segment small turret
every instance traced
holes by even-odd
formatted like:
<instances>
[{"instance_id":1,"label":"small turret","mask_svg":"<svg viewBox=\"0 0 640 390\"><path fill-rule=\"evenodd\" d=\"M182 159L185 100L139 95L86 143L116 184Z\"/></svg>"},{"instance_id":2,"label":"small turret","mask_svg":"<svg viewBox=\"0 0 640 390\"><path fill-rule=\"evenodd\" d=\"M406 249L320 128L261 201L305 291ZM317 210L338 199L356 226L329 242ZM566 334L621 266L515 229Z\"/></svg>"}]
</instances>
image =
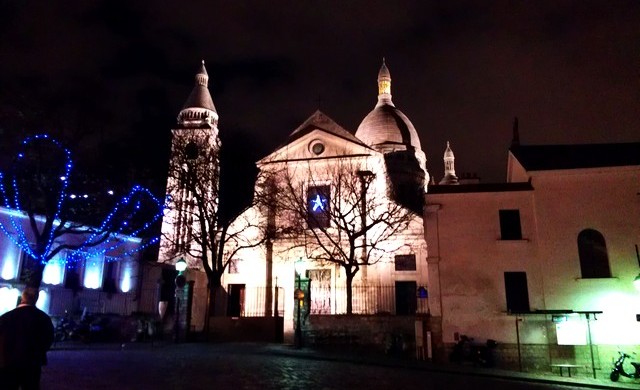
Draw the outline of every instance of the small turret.
<instances>
[{"instance_id":1,"label":"small turret","mask_svg":"<svg viewBox=\"0 0 640 390\"><path fill-rule=\"evenodd\" d=\"M459 184L458 179L455 173L455 167L454 163L455 159L454 153L450 147L450 143L451 142L447 141L447 145L444 154L444 175L443 179L438 183L441 185L454 185Z\"/></svg>"},{"instance_id":2,"label":"small turret","mask_svg":"<svg viewBox=\"0 0 640 390\"><path fill-rule=\"evenodd\" d=\"M392 105L391 98L391 80L390 71L386 65L386 61L383 57L383 62L379 71L377 80L378 82L378 88L379 100L384 100Z\"/></svg>"}]
</instances>

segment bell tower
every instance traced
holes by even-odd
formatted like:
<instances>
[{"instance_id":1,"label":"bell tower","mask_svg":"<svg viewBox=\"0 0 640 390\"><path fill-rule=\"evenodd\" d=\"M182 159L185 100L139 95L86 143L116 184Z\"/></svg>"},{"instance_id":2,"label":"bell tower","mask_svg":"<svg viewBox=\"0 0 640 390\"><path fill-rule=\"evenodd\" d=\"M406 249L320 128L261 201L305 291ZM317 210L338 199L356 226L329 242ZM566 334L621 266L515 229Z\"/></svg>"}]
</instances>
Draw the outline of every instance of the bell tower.
<instances>
[{"instance_id":1,"label":"bell tower","mask_svg":"<svg viewBox=\"0 0 640 390\"><path fill-rule=\"evenodd\" d=\"M196 242L200 237L200 227L203 220L210 224L210 216L217 214L219 198L219 181L220 143L218 124L219 117L208 88L209 77L203 61L195 77L195 84L191 92L177 118L177 124L172 130L172 142L166 190L166 210L163 219L159 258L161 262L174 260L178 257L183 257L189 262L194 256L189 254L198 251Z\"/></svg>"}]
</instances>

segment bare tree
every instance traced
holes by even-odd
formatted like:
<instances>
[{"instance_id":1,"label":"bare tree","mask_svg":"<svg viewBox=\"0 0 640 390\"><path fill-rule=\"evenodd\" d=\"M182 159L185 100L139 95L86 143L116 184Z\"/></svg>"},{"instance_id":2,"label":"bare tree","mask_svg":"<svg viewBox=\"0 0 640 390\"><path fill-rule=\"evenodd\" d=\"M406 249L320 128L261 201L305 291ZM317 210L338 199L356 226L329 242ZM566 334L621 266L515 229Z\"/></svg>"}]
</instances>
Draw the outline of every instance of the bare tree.
<instances>
[{"instance_id":1,"label":"bare tree","mask_svg":"<svg viewBox=\"0 0 640 390\"><path fill-rule=\"evenodd\" d=\"M259 219L250 217L248 213L230 213L225 209L220 208L220 146L218 138L208 129L191 129L178 137L174 137L170 162L167 188L169 213L165 218L165 229L161 249L165 257L172 258L183 256L195 267L203 270L207 278L207 290L208 302L205 309L205 329L208 325L209 317L218 314L215 310L217 296L222 286L222 277L238 251L262 245L266 237L264 230L265 226ZM251 209L250 204L245 211Z\"/></svg>"},{"instance_id":2,"label":"bare tree","mask_svg":"<svg viewBox=\"0 0 640 390\"><path fill-rule=\"evenodd\" d=\"M334 160L289 164L275 175L275 185L277 196L272 199L277 202L279 231L286 232L297 241L293 246L303 246L308 258L323 263L337 264L344 269L346 277L347 313L352 314L352 284L354 277L363 266L369 266L377 263L386 256L386 252L397 249L394 245L392 238L407 229L415 215L408 209L391 200L386 172L380 168L376 174L366 167L362 159L354 158L340 158Z\"/></svg>"}]
</instances>

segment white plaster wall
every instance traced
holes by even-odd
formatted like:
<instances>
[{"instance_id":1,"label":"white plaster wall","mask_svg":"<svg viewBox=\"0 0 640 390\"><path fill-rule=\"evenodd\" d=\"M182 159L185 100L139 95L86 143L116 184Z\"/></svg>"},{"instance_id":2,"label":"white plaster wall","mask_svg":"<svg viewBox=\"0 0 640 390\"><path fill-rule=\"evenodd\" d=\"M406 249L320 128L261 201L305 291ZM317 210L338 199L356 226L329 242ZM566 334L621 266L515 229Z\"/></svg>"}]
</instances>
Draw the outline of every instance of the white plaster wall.
<instances>
[{"instance_id":1,"label":"white plaster wall","mask_svg":"<svg viewBox=\"0 0 640 390\"><path fill-rule=\"evenodd\" d=\"M442 316L444 342L453 342L454 331L482 339L491 338L504 342L516 342L515 317L507 315L503 276L506 271L526 271L531 310L546 310L603 311L591 325L593 342L597 344L626 345L640 343L640 322L636 321L636 314L640 314L640 293L633 288L632 281L640 271L634 248L640 237L640 181L640 167L618 167L614 168L537 172L529 172L534 190L528 191L426 194L425 235L429 246L429 279L432 314ZM597 229L606 239L612 278L600 279L581 279L577 240L579 232L587 228ZM500 241L498 210L516 208L520 210L523 241ZM525 317L521 325L520 343L549 343L543 318Z\"/></svg>"},{"instance_id":2,"label":"white plaster wall","mask_svg":"<svg viewBox=\"0 0 640 390\"><path fill-rule=\"evenodd\" d=\"M537 261L537 235L533 210L533 191L512 192L480 192L453 194L427 194L426 231L427 243L429 247L429 266L430 302L433 316L442 315L443 341L454 342L454 333L466 334L479 340L489 338L504 342L516 342L514 316L507 315L503 272L526 271L531 309L543 308L542 289L540 265ZM523 240L513 241L500 241L499 209L520 209Z\"/></svg>"},{"instance_id":3,"label":"white plaster wall","mask_svg":"<svg viewBox=\"0 0 640 390\"><path fill-rule=\"evenodd\" d=\"M545 172L532 173L532 183L536 189L536 207L540 230L540 257L545 263L545 268L550 271L545 274L545 295L548 308L570 308L576 310L600 310L604 312L594 324L594 341L600 344L640 344L640 322L636 321L635 315L640 313L640 294L631 283L640 270L634 247L640 243L640 167L617 167L615 168L590 169L575 171L557 171L553 174ZM580 231L588 228L594 229L602 233L606 241L612 278L600 279L582 279L578 254L577 237Z\"/></svg>"}]
</instances>

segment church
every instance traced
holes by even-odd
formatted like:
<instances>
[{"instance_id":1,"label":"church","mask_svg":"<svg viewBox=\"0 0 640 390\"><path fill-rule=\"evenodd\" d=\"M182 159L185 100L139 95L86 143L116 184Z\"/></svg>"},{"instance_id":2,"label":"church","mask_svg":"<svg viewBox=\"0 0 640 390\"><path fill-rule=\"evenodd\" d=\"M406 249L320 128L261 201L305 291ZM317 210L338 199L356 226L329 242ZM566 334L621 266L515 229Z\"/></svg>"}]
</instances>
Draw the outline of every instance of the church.
<instances>
[{"instance_id":1,"label":"church","mask_svg":"<svg viewBox=\"0 0 640 390\"><path fill-rule=\"evenodd\" d=\"M219 313L231 318L256 317L280 317L285 341L303 337L308 342L325 340L386 345L389 335L400 335L417 357L445 361L454 344L466 335L481 343L496 341L496 365L523 370L548 370L564 362L583 368L582 374L596 376L598 370L605 370L618 348L636 352L640 343L640 296L633 286L634 279L640 279L638 244L640 233L640 143L589 145L521 145L516 121L512 144L507 154L505 183L480 183L478 178L456 177L452 144L443 145L444 178L430 178L425 154L413 123L392 101L391 74L384 60L377 76L378 96L373 108L352 133L319 110L293 130L278 148L257 162L258 172L253 203L221 233L238 236L225 249L229 254L220 272L220 287L224 292ZM218 115L208 88L208 75L203 63L196 77L196 85L178 117L178 126L174 129L172 151L182 150L194 160L208 153L190 148L188 139L199 139L213 153L222 148L218 136ZM190 179L170 174L167 190L170 207L163 222L163 241L159 261L172 263L195 246L207 251L195 238L207 228L191 216L198 199L178 184ZM185 255L196 290L205 283L198 257ZM207 181L216 187L219 165L213 157L205 165L214 177ZM210 188L205 199L212 213L217 210L217 188ZM196 329L205 323L194 300L192 311Z\"/></svg>"}]
</instances>

